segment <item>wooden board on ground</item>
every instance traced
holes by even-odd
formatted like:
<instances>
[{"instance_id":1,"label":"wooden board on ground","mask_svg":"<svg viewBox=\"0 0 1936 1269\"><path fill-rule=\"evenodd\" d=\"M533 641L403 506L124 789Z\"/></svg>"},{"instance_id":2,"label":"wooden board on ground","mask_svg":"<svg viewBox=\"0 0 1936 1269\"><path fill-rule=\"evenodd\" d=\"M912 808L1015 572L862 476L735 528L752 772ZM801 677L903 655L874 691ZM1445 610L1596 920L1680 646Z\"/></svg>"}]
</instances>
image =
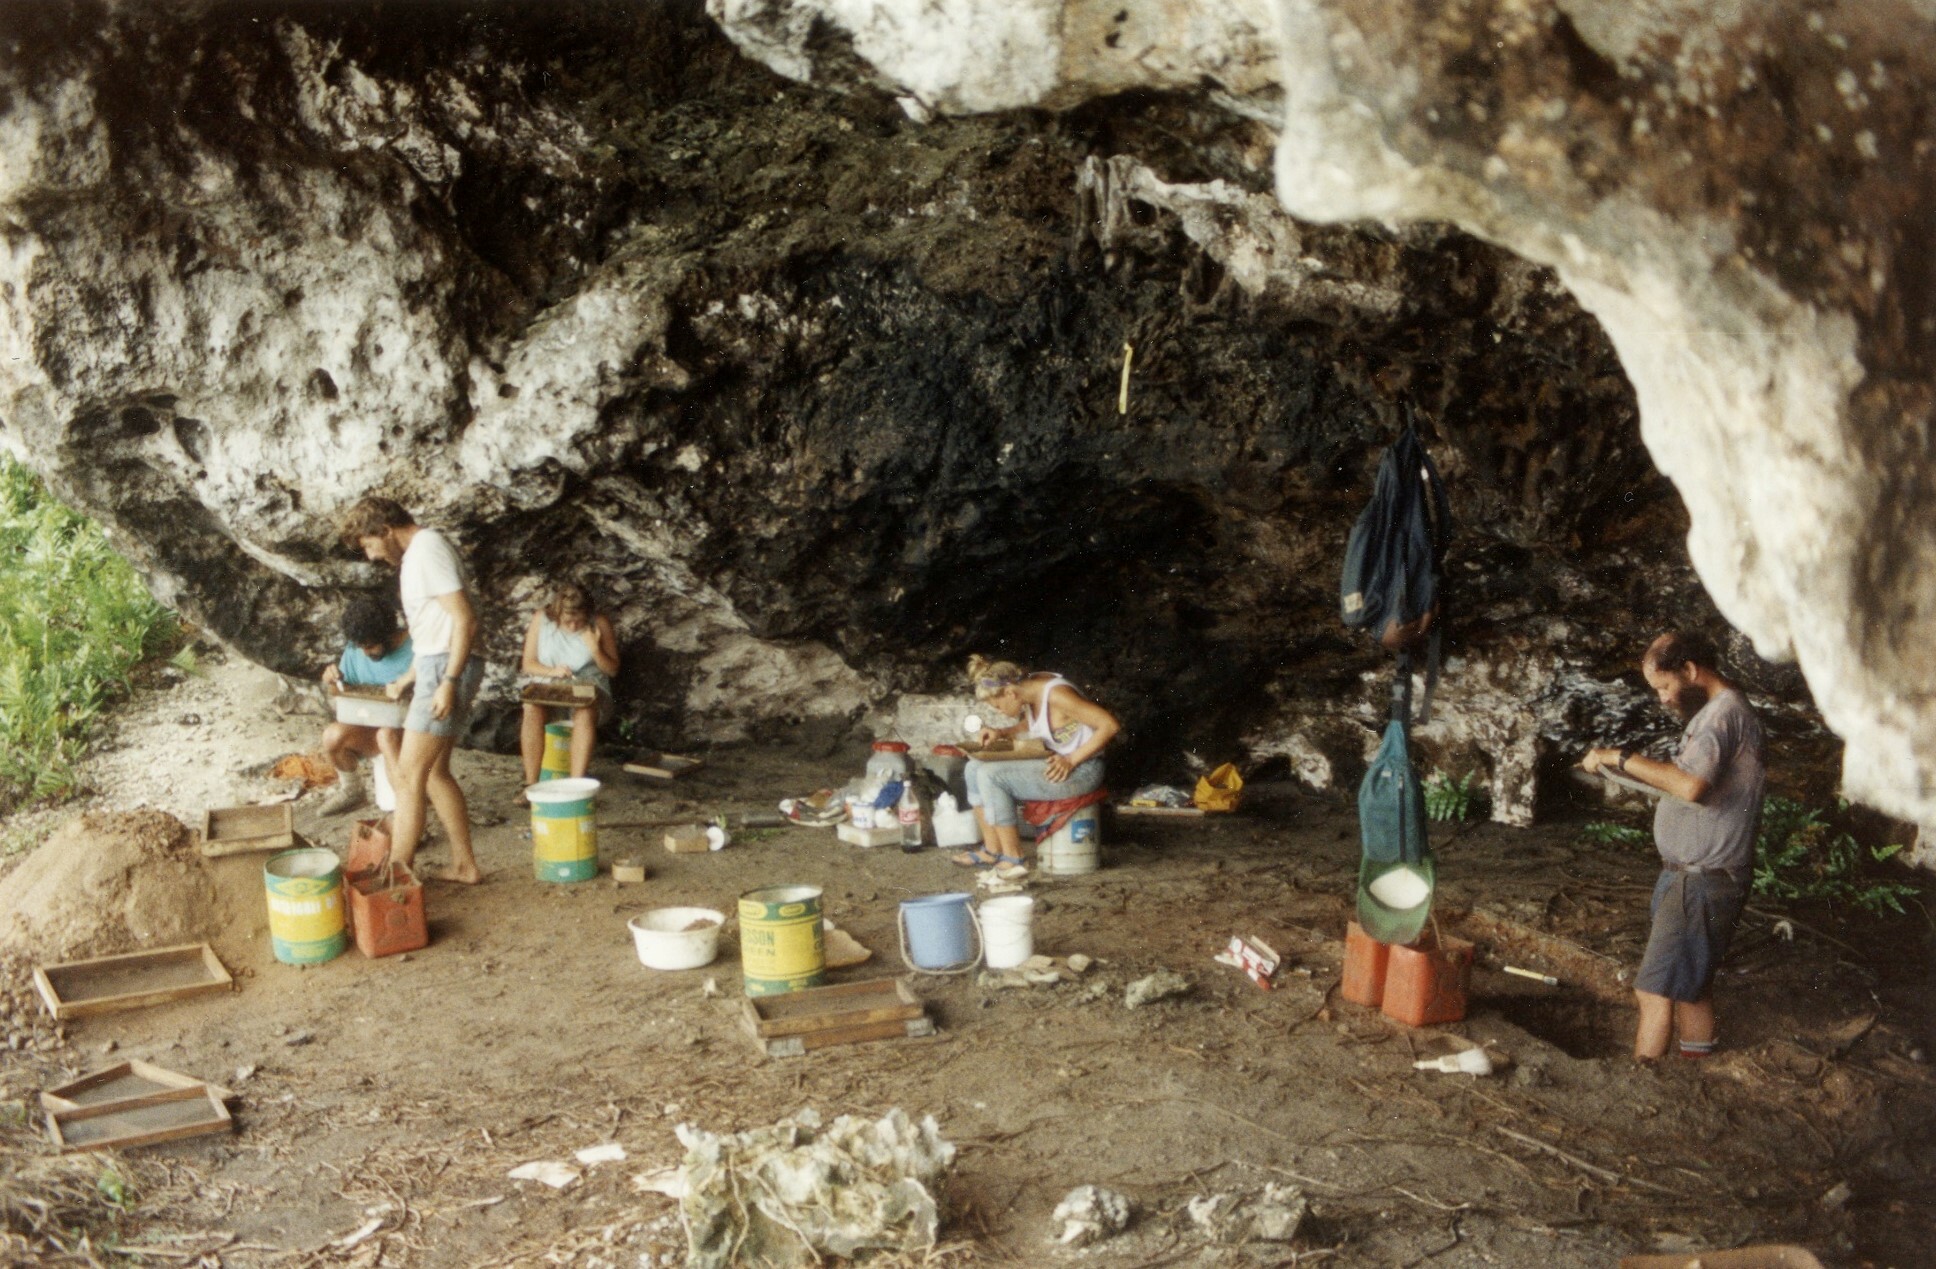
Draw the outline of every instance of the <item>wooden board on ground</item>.
<instances>
[{"instance_id":1,"label":"wooden board on ground","mask_svg":"<svg viewBox=\"0 0 1936 1269\"><path fill-rule=\"evenodd\" d=\"M964 754L971 759L988 762L1034 759L1046 759L1049 751L1041 742L1032 740L1018 742L1010 741L999 741L987 746L964 744L960 746Z\"/></svg>"},{"instance_id":2,"label":"wooden board on ground","mask_svg":"<svg viewBox=\"0 0 1936 1269\"><path fill-rule=\"evenodd\" d=\"M572 682L529 683L521 691L521 702L553 708L574 708L594 704L597 698L596 688L592 684Z\"/></svg>"},{"instance_id":3,"label":"wooden board on ground","mask_svg":"<svg viewBox=\"0 0 1936 1269\"><path fill-rule=\"evenodd\" d=\"M1159 806L1144 806L1129 804L1116 804L1113 809L1120 815L1194 818L1206 816L1207 812L1201 808L1190 806L1181 807Z\"/></svg>"},{"instance_id":4,"label":"wooden board on ground","mask_svg":"<svg viewBox=\"0 0 1936 1269\"><path fill-rule=\"evenodd\" d=\"M44 1091L39 1095L42 1108L50 1112L71 1110L113 1102L145 1097L160 1092L206 1086L223 1101L233 1095L230 1090L139 1060L130 1060L94 1072L66 1085Z\"/></svg>"},{"instance_id":5,"label":"wooden board on ground","mask_svg":"<svg viewBox=\"0 0 1936 1269\"><path fill-rule=\"evenodd\" d=\"M661 753L647 753L623 764L623 771L653 778L669 780L680 778L704 766L704 760L685 756Z\"/></svg>"},{"instance_id":6,"label":"wooden board on ground","mask_svg":"<svg viewBox=\"0 0 1936 1269\"><path fill-rule=\"evenodd\" d=\"M163 1090L155 1093L64 1110L47 1111L48 1132L57 1147L63 1151L125 1148L229 1130L233 1123L229 1112L211 1088L197 1083L190 1087Z\"/></svg>"},{"instance_id":7,"label":"wooden board on ground","mask_svg":"<svg viewBox=\"0 0 1936 1269\"><path fill-rule=\"evenodd\" d=\"M296 843L292 805L283 803L269 806L254 805L228 808L212 808L205 811L203 827L201 853L207 857L219 857L241 853L292 848Z\"/></svg>"},{"instance_id":8,"label":"wooden board on ground","mask_svg":"<svg viewBox=\"0 0 1936 1269\"><path fill-rule=\"evenodd\" d=\"M52 1015L59 1020L152 1005L231 989L232 977L206 942L33 968L35 984Z\"/></svg>"},{"instance_id":9,"label":"wooden board on ground","mask_svg":"<svg viewBox=\"0 0 1936 1269\"><path fill-rule=\"evenodd\" d=\"M833 1046L882 1040L931 1036L935 1030L932 1020L923 1016L918 1018L856 1025L852 1027L834 1028L788 1036L755 1039L765 1054L774 1057L800 1056L807 1052Z\"/></svg>"},{"instance_id":10,"label":"wooden board on ground","mask_svg":"<svg viewBox=\"0 0 1936 1269\"><path fill-rule=\"evenodd\" d=\"M886 1022L899 1023L921 1018L925 1007L905 982L890 977L816 988L809 988L781 995L744 998L743 1021L756 1037L764 1039L851 1028Z\"/></svg>"}]
</instances>

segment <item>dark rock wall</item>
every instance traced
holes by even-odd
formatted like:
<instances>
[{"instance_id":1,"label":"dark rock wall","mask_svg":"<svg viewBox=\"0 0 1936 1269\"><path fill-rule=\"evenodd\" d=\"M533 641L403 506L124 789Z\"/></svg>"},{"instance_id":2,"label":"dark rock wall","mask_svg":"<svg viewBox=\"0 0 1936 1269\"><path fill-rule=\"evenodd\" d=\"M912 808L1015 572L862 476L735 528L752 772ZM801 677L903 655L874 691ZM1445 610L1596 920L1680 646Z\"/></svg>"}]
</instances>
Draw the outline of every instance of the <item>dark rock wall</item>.
<instances>
[{"instance_id":1,"label":"dark rock wall","mask_svg":"<svg viewBox=\"0 0 1936 1269\"><path fill-rule=\"evenodd\" d=\"M383 581L333 545L331 518L370 485L397 493L464 540L482 584L489 656L507 666L538 585L561 570L584 573L618 610L629 663L621 685L634 723L665 742L696 743L905 691L952 690L962 655L984 650L1068 671L1131 722L1126 778L1190 745L1221 753L1283 702L1348 698L1375 657L1347 642L1336 620L1336 560L1403 401L1420 408L1460 517L1453 650L1478 656L1481 635L1568 615L1587 655L1616 673L1656 623L1715 620L1687 569L1680 505L1639 445L1634 398L1606 337L1547 272L1448 228L1290 228L1323 291L1250 293L1163 208L1139 203L1105 236L1076 186L1085 158L1134 155L1165 181L1269 191L1269 138L1253 124L1171 95L1130 93L1057 115L1026 112L915 125L888 99L792 85L740 57L691 5L8 6L0 117L35 118L34 174L8 188L5 234L19 257L3 299L35 365L0 386L0 436L118 532L167 598L255 660L296 673L329 653L343 595ZM485 414L557 388L518 380L517 353L614 277L658 316L615 339L631 352L572 385L596 424L550 435L533 405L523 452L479 444ZM402 260L380 286L306 265L279 321L314 304L319 347L370 302L395 307L398 336L356 333L345 371L287 354L287 336L250 337L251 304L194 278L231 271L266 293L278 247L321 237ZM771 678L754 655L723 657L727 636L761 650L829 649L850 672ZM1135 346L1127 414L1116 410L1124 343ZM91 105L49 106L77 83Z\"/></svg>"}]
</instances>

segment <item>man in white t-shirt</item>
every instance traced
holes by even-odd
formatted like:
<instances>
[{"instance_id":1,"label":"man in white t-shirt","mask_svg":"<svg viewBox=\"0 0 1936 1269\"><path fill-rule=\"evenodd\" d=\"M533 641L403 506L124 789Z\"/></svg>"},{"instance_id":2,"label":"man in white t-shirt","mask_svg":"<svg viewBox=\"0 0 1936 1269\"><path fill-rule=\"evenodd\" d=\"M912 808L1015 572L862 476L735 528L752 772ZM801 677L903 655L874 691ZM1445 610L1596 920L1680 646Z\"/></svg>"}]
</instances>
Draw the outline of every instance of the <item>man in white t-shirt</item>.
<instances>
[{"instance_id":1,"label":"man in white t-shirt","mask_svg":"<svg viewBox=\"0 0 1936 1269\"><path fill-rule=\"evenodd\" d=\"M341 538L369 558L398 568L403 609L416 655L412 669L386 688L394 699L412 682L418 686L406 719L395 787L397 806L392 832L391 861L410 866L423 837L427 805L434 807L450 838L451 863L438 877L471 884L481 879L473 850L466 798L450 770L452 750L466 727L482 676L482 661L471 654L478 624L467 570L443 534L417 525L409 512L391 499L371 496L359 501L344 518Z\"/></svg>"}]
</instances>

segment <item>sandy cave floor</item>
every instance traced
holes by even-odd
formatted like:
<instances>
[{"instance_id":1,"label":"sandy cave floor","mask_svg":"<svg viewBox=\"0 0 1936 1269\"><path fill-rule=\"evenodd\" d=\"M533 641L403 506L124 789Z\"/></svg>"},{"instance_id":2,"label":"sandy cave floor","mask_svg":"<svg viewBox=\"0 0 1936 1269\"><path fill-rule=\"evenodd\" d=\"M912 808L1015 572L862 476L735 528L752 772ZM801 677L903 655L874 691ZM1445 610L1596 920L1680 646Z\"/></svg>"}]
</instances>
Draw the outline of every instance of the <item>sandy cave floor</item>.
<instances>
[{"instance_id":1,"label":"sandy cave floor","mask_svg":"<svg viewBox=\"0 0 1936 1269\"><path fill-rule=\"evenodd\" d=\"M940 1028L937 1036L766 1059L739 1028L735 944L708 970L657 974L638 965L623 922L648 907L689 903L730 910L738 893L774 882L824 886L827 912L877 955L834 981L891 973L898 899L971 884L941 857L843 846L827 830L782 829L709 855L666 855L652 830L606 831L603 856L642 855L653 870L644 886L535 882L513 757L462 752L456 770L472 797L485 885L429 889L432 946L407 957L290 969L270 956L256 856L218 861L210 933L239 982L235 993L69 1023L13 1017L19 1049L0 1049L0 1102L131 1056L234 1087L237 1132L136 1151L171 1199L128 1220L125 1239L221 1265L676 1265L683 1245L672 1200L633 1191L631 1176L679 1161L674 1124L737 1131L795 1112L931 1115L959 1148L940 1263L1609 1265L1623 1253L1797 1240L1835 1264L1932 1264L1936 1216L1927 1188L1936 1105L1931 979L1916 921L1868 929L1810 912L1792 943L1751 914L1720 984L1724 1052L1708 1062L1637 1068L1624 1055L1633 1020L1618 975L1638 958L1652 868L1644 854L1580 844L1578 820L1530 830L1438 826L1441 920L1480 944L1486 962L1533 965L1563 978L1558 990L1480 968L1464 1023L1410 1031L1335 995L1357 850L1351 806L1285 785L1256 789L1243 815L1209 824L1119 820L1106 827L1109 867L1092 877L1035 880L1037 950L1099 958L1082 982L1002 991L961 978L916 980ZM314 742L320 719L275 713L273 677L217 659L200 676L167 676L119 710L80 806L14 817L5 840L31 845L76 811L161 807L196 825L203 807L263 787L247 770ZM864 750L771 746L719 750L699 774L668 788L599 765L607 821L756 810L858 771ZM1194 1195L1298 1183L1314 1205L1297 1242L1238 1249L1207 1247L1180 1209ZM1138 1205L1129 1233L1084 1254L1050 1246L1050 1210L1082 1182L1119 1188ZM629 1152L564 1192L506 1178L509 1168L613 1140ZM1288 957L1279 990L1266 993L1209 958L1234 931L1261 936ZM1412 1062L1474 1041L1507 1063L1486 1080L1413 1071ZM1121 988L1160 967L1191 979L1187 997L1127 1011ZM320 821L299 802L298 829L341 850L351 820ZM381 1231L348 1248L332 1245L375 1219Z\"/></svg>"}]
</instances>

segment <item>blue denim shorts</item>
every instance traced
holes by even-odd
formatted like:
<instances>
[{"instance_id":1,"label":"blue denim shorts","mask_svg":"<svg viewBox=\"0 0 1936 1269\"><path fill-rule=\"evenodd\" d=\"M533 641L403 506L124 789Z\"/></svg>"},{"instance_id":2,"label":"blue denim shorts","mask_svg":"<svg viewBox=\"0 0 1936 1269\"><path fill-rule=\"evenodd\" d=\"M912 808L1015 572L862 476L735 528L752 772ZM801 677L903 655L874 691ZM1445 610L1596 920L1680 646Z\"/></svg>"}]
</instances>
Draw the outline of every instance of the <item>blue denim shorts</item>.
<instances>
[{"instance_id":1,"label":"blue denim shorts","mask_svg":"<svg viewBox=\"0 0 1936 1269\"><path fill-rule=\"evenodd\" d=\"M1683 1003L1696 1003L1707 996L1746 901L1746 882L1726 874L1663 871L1656 885L1652 905L1653 922L1646 951L1634 983L1636 990Z\"/></svg>"},{"instance_id":2,"label":"blue denim shorts","mask_svg":"<svg viewBox=\"0 0 1936 1269\"><path fill-rule=\"evenodd\" d=\"M433 697L445 674L449 661L448 654L434 654L418 658L415 663L416 677L413 699L405 720L405 730L451 739L461 738L466 730L483 675L482 661L475 656L470 657L457 683L455 700L449 714L440 720L432 716Z\"/></svg>"}]
</instances>

